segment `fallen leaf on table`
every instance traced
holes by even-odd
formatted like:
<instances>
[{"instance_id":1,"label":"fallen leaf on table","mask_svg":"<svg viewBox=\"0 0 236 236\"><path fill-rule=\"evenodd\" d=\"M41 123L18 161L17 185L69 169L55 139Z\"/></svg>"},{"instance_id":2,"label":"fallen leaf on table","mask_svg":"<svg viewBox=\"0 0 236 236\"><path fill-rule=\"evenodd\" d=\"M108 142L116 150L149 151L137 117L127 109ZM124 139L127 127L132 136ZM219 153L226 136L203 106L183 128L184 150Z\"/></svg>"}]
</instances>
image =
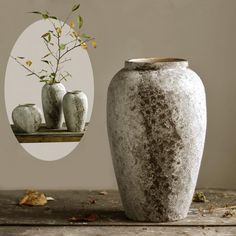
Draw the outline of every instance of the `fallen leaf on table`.
<instances>
[{"instance_id":1,"label":"fallen leaf on table","mask_svg":"<svg viewBox=\"0 0 236 236\"><path fill-rule=\"evenodd\" d=\"M42 206L46 204L47 203L47 199L44 193L35 191L27 191L25 195L23 197L19 202L19 205L37 206Z\"/></svg>"},{"instance_id":2,"label":"fallen leaf on table","mask_svg":"<svg viewBox=\"0 0 236 236\"><path fill-rule=\"evenodd\" d=\"M96 199L92 199L88 202L91 204L95 204L96 203Z\"/></svg>"},{"instance_id":3,"label":"fallen leaf on table","mask_svg":"<svg viewBox=\"0 0 236 236\"><path fill-rule=\"evenodd\" d=\"M91 214L82 216L74 217L69 218L69 221L74 223L79 222L93 222L97 220L98 218L97 214L93 213Z\"/></svg>"},{"instance_id":4,"label":"fallen leaf on table","mask_svg":"<svg viewBox=\"0 0 236 236\"><path fill-rule=\"evenodd\" d=\"M235 214L232 209L230 209L226 211L225 212L222 216L222 218L230 218L234 216Z\"/></svg>"},{"instance_id":5,"label":"fallen leaf on table","mask_svg":"<svg viewBox=\"0 0 236 236\"><path fill-rule=\"evenodd\" d=\"M101 195L107 195L109 193L105 191L102 191L98 193Z\"/></svg>"},{"instance_id":6,"label":"fallen leaf on table","mask_svg":"<svg viewBox=\"0 0 236 236\"><path fill-rule=\"evenodd\" d=\"M193 197L193 202L208 202L208 199L207 201L206 197L203 192L196 192Z\"/></svg>"}]
</instances>

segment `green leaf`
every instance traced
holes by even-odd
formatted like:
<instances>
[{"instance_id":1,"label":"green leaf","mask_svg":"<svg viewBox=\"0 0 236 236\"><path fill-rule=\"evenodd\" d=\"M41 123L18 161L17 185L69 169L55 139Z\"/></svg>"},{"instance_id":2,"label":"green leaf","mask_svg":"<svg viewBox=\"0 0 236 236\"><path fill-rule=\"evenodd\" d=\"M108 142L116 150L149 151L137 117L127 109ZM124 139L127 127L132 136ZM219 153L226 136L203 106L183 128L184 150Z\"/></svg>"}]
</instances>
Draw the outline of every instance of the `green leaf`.
<instances>
[{"instance_id":1,"label":"green leaf","mask_svg":"<svg viewBox=\"0 0 236 236\"><path fill-rule=\"evenodd\" d=\"M86 39L90 39L92 37L86 34L82 34L81 37Z\"/></svg>"},{"instance_id":2,"label":"green leaf","mask_svg":"<svg viewBox=\"0 0 236 236\"><path fill-rule=\"evenodd\" d=\"M40 60L43 62L49 64L49 61L45 60Z\"/></svg>"},{"instance_id":3,"label":"green leaf","mask_svg":"<svg viewBox=\"0 0 236 236\"><path fill-rule=\"evenodd\" d=\"M83 19L80 15L78 16L77 17L77 21L79 29L81 29L83 25Z\"/></svg>"},{"instance_id":4,"label":"green leaf","mask_svg":"<svg viewBox=\"0 0 236 236\"><path fill-rule=\"evenodd\" d=\"M42 13L38 11L32 11L34 12L29 12L29 13L42 15Z\"/></svg>"},{"instance_id":5,"label":"green leaf","mask_svg":"<svg viewBox=\"0 0 236 236\"><path fill-rule=\"evenodd\" d=\"M57 17L55 16L49 16L49 18L57 20Z\"/></svg>"},{"instance_id":6,"label":"green leaf","mask_svg":"<svg viewBox=\"0 0 236 236\"><path fill-rule=\"evenodd\" d=\"M45 75L41 76L40 77L41 80L45 78L47 76Z\"/></svg>"},{"instance_id":7,"label":"green leaf","mask_svg":"<svg viewBox=\"0 0 236 236\"><path fill-rule=\"evenodd\" d=\"M21 59L25 59L25 57L18 56L17 58Z\"/></svg>"},{"instance_id":8,"label":"green leaf","mask_svg":"<svg viewBox=\"0 0 236 236\"><path fill-rule=\"evenodd\" d=\"M43 19L48 19L49 18L48 14L42 14Z\"/></svg>"},{"instance_id":9,"label":"green leaf","mask_svg":"<svg viewBox=\"0 0 236 236\"><path fill-rule=\"evenodd\" d=\"M66 46L65 44L60 44L59 48L61 49L59 50L64 50Z\"/></svg>"},{"instance_id":10,"label":"green leaf","mask_svg":"<svg viewBox=\"0 0 236 236\"><path fill-rule=\"evenodd\" d=\"M46 42L47 40L48 44L51 40L51 33L49 32L46 33L41 36Z\"/></svg>"},{"instance_id":11,"label":"green leaf","mask_svg":"<svg viewBox=\"0 0 236 236\"><path fill-rule=\"evenodd\" d=\"M48 80L42 80L44 79L40 80L40 82L46 82L47 84Z\"/></svg>"},{"instance_id":12,"label":"green leaf","mask_svg":"<svg viewBox=\"0 0 236 236\"><path fill-rule=\"evenodd\" d=\"M26 76L31 76L35 74L33 73L29 73L31 74L27 74Z\"/></svg>"},{"instance_id":13,"label":"green leaf","mask_svg":"<svg viewBox=\"0 0 236 236\"><path fill-rule=\"evenodd\" d=\"M81 4L77 4L73 6L72 11L73 12L79 9L80 5Z\"/></svg>"}]
</instances>

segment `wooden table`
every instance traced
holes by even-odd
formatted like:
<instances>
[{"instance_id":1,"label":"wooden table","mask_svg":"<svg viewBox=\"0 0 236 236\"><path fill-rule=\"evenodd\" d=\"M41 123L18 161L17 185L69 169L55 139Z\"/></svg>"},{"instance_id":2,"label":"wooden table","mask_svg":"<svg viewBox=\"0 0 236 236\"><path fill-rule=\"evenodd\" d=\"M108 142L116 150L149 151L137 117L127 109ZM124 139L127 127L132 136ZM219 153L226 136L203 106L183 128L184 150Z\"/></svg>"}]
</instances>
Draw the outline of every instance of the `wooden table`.
<instances>
[{"instance_id":1,"label":"wooden table","mask_svg":"<svg viewBox=\"0 0 236 236\"><path fill-rule=\"evenodd\" d=\"M0 191L0 236L10 236L15 235L20 236L39 235L47 236L51 235L55 236L96 235L143 235L163 235L167 236L172 235L191 235L195 236L208 235L232 235L236 235L236 215L224 219L222 216L227 210L226 206L234 206L232 212L236 211L236 191L208 190L203 190L209 202L203 203L193 203L186 219L180 221L168 223L161 223L135 222L126 218L121 203L119 195L117 191L109 191L107 195L102 195L97 191L44 191L45 195L55 198L55 201L50 201L45 206L37 207L19 206L17 203L19 199L24 193L24 191ZM68 218L85 216L95 214L98 218L91 222L70 222Z\"/></svg>"},{"instance_id":2,"label":"wooden table","mask_svg":"<svg viewBox=\"0 0 236 236\"><path fill-rule=\"evenodd\" d=\"M14 125L11 125L13 131L19 143L36 143L55 142L79 142L82 138L88 126L88 123L86 123L85 131L83 132L69 132L67 129L65 124L64 123L61 129L48 129L45 124L42 124L38 131L34 133L24 133L17 131Z\"/></svg>"}]
</instances>

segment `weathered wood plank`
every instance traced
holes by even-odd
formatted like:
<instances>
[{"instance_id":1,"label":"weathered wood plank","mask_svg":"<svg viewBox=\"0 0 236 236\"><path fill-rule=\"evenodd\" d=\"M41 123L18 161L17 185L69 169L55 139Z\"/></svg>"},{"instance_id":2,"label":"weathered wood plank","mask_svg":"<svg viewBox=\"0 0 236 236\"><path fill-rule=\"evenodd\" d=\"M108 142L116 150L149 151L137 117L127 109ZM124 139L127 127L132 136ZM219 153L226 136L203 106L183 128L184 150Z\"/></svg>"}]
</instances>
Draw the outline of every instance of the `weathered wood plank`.
<instances>
[{"instance_id":1,"label":"weathered wood plank","mask_svg":"<svg viewBox=\"0 0 236 236\"><path fill-rule=\"evenodd\" d=\"M236 236L236 227L85 227L73 227L67 226L69 227L4 227L0 228L0 236L33 236L31 235L38 236L76 236L80 235L87 236L105 236L109 235L118 236L157 236L155 235L162 236L209 236Z\"/></svg>"},{"instance_id":2,"label":"weathered wood plank","mask_svg":"<svg viewBox=\"0 0 236 236\"><path fill-rule=\"evenodd\" d=\"M81 222L73 224L79 226L83 225L100 226L182 226L236 226L236 216L228 218L222 218L222 216L226 210L224 206L236 206L236 191L225 191L209 190L204 191L209 201L206 203L193 203L190 210L187 218L181 221L165 223L135 222L127 219L124 213L118 192L114 191L110 191L107 195L101 195L96 191L44 191L47 195L55 198L57 200L49 202L46 206L40 207L17 206L18 199L25 193L22 191L0 191L0 226L9 225L13 226L22 225L29 226L33 225L44 226L67 226L72 224L68 220L68 219L82 214L82 215L94 213L98 215L98 219L96 221L87 223ZM92 205L93 200L97 200Z\"/></svg>"},{"instance_id":3,"label":"weathered wood plank","mask_svg":"<svg viewBox=\"0 0 236 236\"><path fill-rule=\"evenodd\" d=\"M16 130L16 129L13 124L11 126L14 133L19 143L33 143L52 142L79 142L82 138L87 128L88 124L89 123L86 123L86 127L84 132L70 132L68 131L64 123L62 129L47 129L45 125L46 124L42 124L40 128L37 132L33 133L22 133Z\"/></svg>"}]
</instances>

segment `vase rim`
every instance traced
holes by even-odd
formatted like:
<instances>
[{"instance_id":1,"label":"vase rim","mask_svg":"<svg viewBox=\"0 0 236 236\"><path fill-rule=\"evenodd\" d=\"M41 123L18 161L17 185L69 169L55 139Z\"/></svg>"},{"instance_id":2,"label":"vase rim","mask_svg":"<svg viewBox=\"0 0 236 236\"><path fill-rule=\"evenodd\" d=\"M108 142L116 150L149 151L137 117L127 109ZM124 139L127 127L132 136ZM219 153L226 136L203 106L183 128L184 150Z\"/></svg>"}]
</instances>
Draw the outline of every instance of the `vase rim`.
<instances>
[{"instance_id":1,"label":"vase rim","mask_svg":"<svg viewBox=\"0 0 236 236\"><path fill-rule=\"evenodd\" d=\"M20 104L17 106L26 106L24 107L36 106L36 104L31 103L28 103L24 104Z\"/></svg>"},{"instance_id":2,"label":"vase rim","mask_svg":"<svg viewBox=\"0 0 236 236\"><path fill-rule=\"evenodd\" d=\"M67 93L76 94L82 92L82 90L71 90L67 91Z\"/></svg>"},{"instance_id":3,"label":"vase rim","mask_svg":"<svg viewBox=\"0 0 236 236\"><path fill-rule=\"evenodd\" d=\"M173 67L180 67L184 68L188 67L188 60L180 58L165 58L151 57L149 58L137 58L129 59L125 61L125 68L132 69L155 69L163 69Z\"/></svg>"}]
</instances>

